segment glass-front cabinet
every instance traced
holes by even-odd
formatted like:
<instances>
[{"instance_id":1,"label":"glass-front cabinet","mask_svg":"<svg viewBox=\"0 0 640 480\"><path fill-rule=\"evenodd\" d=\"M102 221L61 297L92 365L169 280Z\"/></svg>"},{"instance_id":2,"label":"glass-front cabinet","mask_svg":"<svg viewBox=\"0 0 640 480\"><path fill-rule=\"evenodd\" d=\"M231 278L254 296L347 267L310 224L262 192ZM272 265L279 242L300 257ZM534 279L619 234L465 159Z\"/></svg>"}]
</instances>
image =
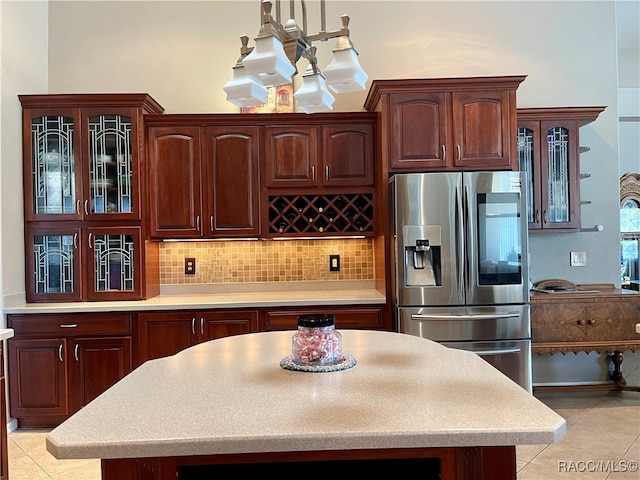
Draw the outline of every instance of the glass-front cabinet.
<instances>
[{"instance_id":1,"label":"glass-front cabinet","mask_svg":"<svg viewBox=\"0 0 640 480\"><path fill-rule=\"evenodd\" d=\"M27 220L65 221L71 219L85 219L106 214L110 217L141 219L138 196L139 156L140 147L135 133L138 127L134 109L113 108L102 114L97 110L82 111L78 109L52 114L42 110L30 111L24 126L25 131L30 132L24 143L25 158L30 159L25 164L25 178L31 178L25 187L27 192L26 202L31 204L25 212Z\"/></svg>"},{"instance_id":2,"label":"glass-front cabinet","mask_svg":"<svg viewBox=\"0 0 640 480\"><path fill-rule=\"evenodd\" d=\"M576 231L580 229L580 181L582 177L580 170L580 154L582 150L579 144L579 128L595 120L604 107L568 107L566 108L536 108L518 109L517 114L518 123L517 136L518 168L527 173L527 216L529 231Z\"/></svg>"},{"instance_id":3,"label":"glass-front cabinet","mask_svg":"<svg viewBox=\"0 0 640 480\"><path fill-rule=\"evenodd\" d=\"M143 185L140 166L144 160L143 113L162 113L162 107L146 94L75 94L69 95L19 95L23 110L23 163L27 302L141 299L147 295L144 285L143 217Z\"/></svg>"}]
</instances>

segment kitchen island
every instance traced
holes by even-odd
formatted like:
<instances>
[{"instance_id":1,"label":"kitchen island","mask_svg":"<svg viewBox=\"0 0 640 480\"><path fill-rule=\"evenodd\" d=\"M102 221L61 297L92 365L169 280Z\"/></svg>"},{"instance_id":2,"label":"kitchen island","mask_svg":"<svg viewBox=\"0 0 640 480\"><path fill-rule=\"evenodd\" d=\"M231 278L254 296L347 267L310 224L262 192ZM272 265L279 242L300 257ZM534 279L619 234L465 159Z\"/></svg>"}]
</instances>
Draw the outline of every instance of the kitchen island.
<instances>
[{"instance_id":1,"label":"kitchen island","mask_svg":"<svg viewBox=\"0 0 640 480\"><path fill-rule=\"evenodd\" d=\"M241 335L205 342L166 358L146 362L48 434L47 449L57 458L102 458L103 480L205 478L218 468L249 469L277 465L282 474L287 466L300 469L302 463L317 472L319 462L358 462L359 471L374 471L383 462L423 462L425 471L432 471L446 479L516 479L515 445L556 443L565 434L565 420L473 353L448 348L417 336L381 331L343 330L343 352L353 355L357 363L346 370L324 373L291 371L281 368L280 361L290 353L292 331L268 332Z\"/></svg>"}]
</instances>

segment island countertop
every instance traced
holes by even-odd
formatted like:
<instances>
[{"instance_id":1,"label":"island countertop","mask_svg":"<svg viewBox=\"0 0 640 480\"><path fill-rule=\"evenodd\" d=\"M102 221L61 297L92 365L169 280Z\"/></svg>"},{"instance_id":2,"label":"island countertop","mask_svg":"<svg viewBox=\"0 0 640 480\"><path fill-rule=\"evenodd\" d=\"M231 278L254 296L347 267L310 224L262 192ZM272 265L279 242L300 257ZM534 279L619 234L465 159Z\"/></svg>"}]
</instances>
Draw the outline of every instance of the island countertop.
<instances>
[{"instance_id":1,"label":"island countertop","mask_svg":"<svg viewBox=\"0 0 640 480\"><path fill-rule=\"evenodd\" d=\"M564 435L566 426L564 419L475 354L448 348L426 339L401 333L342 329L344 352L354 356L358 364L346 370L327 373L300 372L282 369L279 362L290 353L292 331L267 332L234 336L199 344L173 356L146 362L48 434L46 449L58 458L99 458L106 459L328 450L517 445L555 443Z\"/></svg>"}]
</instances>

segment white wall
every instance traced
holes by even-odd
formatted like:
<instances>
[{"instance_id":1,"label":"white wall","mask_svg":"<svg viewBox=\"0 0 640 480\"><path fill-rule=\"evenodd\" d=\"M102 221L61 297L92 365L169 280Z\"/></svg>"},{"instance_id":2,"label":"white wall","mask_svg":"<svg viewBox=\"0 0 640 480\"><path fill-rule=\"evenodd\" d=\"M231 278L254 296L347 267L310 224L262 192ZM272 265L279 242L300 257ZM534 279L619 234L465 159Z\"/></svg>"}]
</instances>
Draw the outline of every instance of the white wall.
<instances>
[{"instance_id":1,"label":"white wall","mask_svg":"<svg viewBox=\"0 0 640 480\"><path fill-rule=\"evenodd\" d=\"M1 0L0 5L0 72L0 178L1 184L0 203L2 215L0 227L0 260L2 267L2 280L0 292L6 299L15 297L24 301L24 247L23 232L22 149L21 138L22 134L21 107L16 94L30 91L42 93L48 90L48 3L40 1L18 2Z\"/></svg>"}]
</instances>

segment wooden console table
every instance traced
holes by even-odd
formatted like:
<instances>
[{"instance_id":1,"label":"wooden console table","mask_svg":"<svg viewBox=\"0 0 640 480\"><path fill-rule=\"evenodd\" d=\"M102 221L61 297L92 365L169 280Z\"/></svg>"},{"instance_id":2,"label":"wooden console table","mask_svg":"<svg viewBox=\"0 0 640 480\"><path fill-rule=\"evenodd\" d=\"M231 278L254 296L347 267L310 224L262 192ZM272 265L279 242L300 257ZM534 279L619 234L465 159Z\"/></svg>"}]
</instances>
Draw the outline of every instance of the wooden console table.
<instances>
[{"instance_id":1,"label":"wooden console table","mask_svg":"<svg viewBox=\"0 0 640 480\"><path fill-rule=\"evenodd\" d=\"M614 369L611 375L612 383L604 388L615 390L627 390L640 391L639 386L627 386L622 371L623 352L628 351L634 352L640 349L640 335L636 331L636 326L640 321L640 293L633 291L616 289L611 285L581 285L578 290L598 291L597 293L585 292L549 293L531 292L532 353L540 354L549 353L590 352L607 353L613 362ZM603 388L595 385L580 387L561 387L570 389L581 388ZM537 387L541 388L559 388L557 387Z\"/></svg>"}]
</instances>

